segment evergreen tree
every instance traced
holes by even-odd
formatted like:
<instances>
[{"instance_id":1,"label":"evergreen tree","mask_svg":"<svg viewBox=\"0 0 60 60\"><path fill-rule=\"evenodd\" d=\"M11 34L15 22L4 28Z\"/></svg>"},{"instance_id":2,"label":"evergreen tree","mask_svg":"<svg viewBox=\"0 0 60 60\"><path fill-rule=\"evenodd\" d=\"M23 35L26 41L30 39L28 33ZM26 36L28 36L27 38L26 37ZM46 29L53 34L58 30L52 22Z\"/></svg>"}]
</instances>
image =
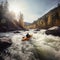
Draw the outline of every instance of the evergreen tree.
<instances>
[{"instance_id":1,"label":"evergreen tree","mask_svg":"<svg viewBox=\"0 0 60 60\"><path fill-rule=\"evenodd\" d=\"M58 3L58 7L60 7L60 3Z\"/></svg>"},{"instance_id":2,"label":"evergreen tree","mask_svg":"<svg viewBox=\"0 0 60 60\"><path fill-rule=\"evenodd\" d=\"M4 12L8 12L8 1L6 0L4 4Z\"/></svg>"},{"instance_id":3,"label":"evergreen tree","mask_svg":"<svg viewBox=\"0 0 60 60\"><path fill-rule=\"evenodd\" d=\"M22 12L21 14L20 12L19 21L19 25L24 28L23 16Z\"/></svg>"},{"instance_id":4,"label":"evergreen tree","mask_svg":"<svg viewBox=\"0 0 60 60\"><path fill-rule=\"evenodd\" d=\"M0 24L3 17L3 2L1 2L0 5Z\"/></svg>"}]
</instances>

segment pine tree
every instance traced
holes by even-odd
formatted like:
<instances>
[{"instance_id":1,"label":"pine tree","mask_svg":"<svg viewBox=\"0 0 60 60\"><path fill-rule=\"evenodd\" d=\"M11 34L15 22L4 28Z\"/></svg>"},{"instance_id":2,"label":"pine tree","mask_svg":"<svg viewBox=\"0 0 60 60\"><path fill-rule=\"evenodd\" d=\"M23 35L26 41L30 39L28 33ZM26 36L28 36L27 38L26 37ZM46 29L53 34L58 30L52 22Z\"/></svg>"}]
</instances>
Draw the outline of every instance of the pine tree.
<instances>
[{"instance_id":1,"label":"pine tree","mask_svg":"<svg viewBox=\"0 0 60 60\"><path fill-rule=\"evenodd\" d=\"M3 17L3 0L0 4L0 24Z\"/></svg>"},{"instance_id":2,"label":"pine tree","mask_svg":"<svg viewBox=\"0 0 60 60\"><path fill-rule=\"evenodd\" d=\"M5 13L8 12L8 1L6 0L4 6L4 11Z\"/></svg>"},{"instance_id":3,"label":"pine tree","mask_svg":"<svg viewBox=\"0 0 60 60\"><path fill-rule=\"evenodd\" d=\"M24 28L23 16L23 15L24 14L20 13L19 21L19 25Z\"/></svg>"}]
</instances>

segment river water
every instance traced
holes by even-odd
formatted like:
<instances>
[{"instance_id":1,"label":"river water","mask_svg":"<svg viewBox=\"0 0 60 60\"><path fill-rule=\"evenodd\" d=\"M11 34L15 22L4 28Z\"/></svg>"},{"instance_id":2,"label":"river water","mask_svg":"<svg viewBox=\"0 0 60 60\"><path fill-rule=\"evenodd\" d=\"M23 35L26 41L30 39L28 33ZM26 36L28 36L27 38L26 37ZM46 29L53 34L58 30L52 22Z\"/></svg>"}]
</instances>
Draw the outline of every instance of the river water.
<instances>
[{"instance_id":1,"label":"river water","mask_svg":"<svg viewBox=\"0 0 60 60\"><path fill-rule=\"evenodd\" d=\"M60 37L51 35L46 35L45 32L47 30L43 30L37 31L32 30L28 31L18 31L21 33L6 32L8 33L0 33L0 38L2 36L6 37L4 36L11 38L11 39L13 43L11 46L12 47L9 47L6 51L6 53L1 53L1 57L2 56L4 60L60 60ZM22 37L26 36L27 32L28 33L32 34L32 39L31 37L30 41L24 41L23 43L22 38Z\"/></svg>"}]
</instances>

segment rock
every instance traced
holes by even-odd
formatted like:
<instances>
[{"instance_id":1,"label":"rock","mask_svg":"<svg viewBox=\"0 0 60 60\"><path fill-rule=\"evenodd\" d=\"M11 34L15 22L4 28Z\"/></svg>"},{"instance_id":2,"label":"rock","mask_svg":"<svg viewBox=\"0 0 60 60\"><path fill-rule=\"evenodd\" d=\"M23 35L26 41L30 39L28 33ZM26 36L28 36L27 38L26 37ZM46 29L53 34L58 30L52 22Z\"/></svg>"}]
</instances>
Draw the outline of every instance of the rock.
<instances>
[{"instance_id":1,"label":"rock","mask_svg":"<svg viewBox=\"0 0 60 60\"><path fill-rule=\"evenodd\" d=\"M39 27L38 29L34 30L36 31L40 31Z\"/></svg>"},{"instance_id":2,"label":"rock","mask_svg":"<svg viewBox=\"0 0 60 60\"><path fill-rule=\"evenodd\" d=\"M60 36L60 27L51 27L53 28L49 28L45 33L48 35L51 35L49 34L56 36Z\"/></svg>"},{"instance_id":3,"label":"rock","mask_svg":"<svg viewBox=\"0 0 60 60\"><path fill-rule=\"evenodd\" d=\"M14 33L21 33L18 31L14 31Z\"/></svg>"},{"instance_id":4,"label":"rock","mask_svg":"<svg viewBox=\"0 0 60 60\"><path fill-rule=\"evenodd\" d=\"M11 39L7 38L0 38L0 51L2 51L11 46L12 42Z\"/></svg>"},{"instance_id":5,"label":"rock","mask_svg":"<svg viewBox=\"0 0 60 60\"><path fill-rule=\"evenodd\" d=\"M4 60L2 56L0 56L0 60Z\"/></svg>"}]
</instances>

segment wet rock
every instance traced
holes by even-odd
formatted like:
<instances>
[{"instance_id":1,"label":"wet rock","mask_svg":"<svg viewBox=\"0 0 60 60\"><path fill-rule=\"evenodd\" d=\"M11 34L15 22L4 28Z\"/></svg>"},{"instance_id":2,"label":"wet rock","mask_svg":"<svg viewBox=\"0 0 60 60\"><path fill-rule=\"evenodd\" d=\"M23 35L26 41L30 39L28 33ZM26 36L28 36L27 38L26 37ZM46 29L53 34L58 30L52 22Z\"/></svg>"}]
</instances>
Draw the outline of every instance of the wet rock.
<instances>
[{"instance_id":1,"label":"wet rock","mask_svg":"<svg viewBox=\"0 0 60 60\"><path fill-rule=\"evenodd\" d=\"M40 31L39 27L38 29L34 30L36 31Z\"/></svg>"},{"instance_id":2,"label":"wet rock","mask_svg":"<svg viewBox=\"0 0 60 60\"><path fill-rule=\"evenodd\" d=\"M4 51L6 48L10 47L12 43L11 39L7 38L0 38L0 51Z\"/></svg>"},{"instance_id":3,"label":"wet rock","mask_svg":"<svg viewBox=\"0 0 60 60\"><path fill-rule=\"evenodd\" d=\"M14 33L21 33L18 31L14 31Z\"/></svg>"},{"instance_id":4,"label":"wet rock","mask_svg":"<svg viewBox=\"0 0 60 60\"><path fill-rule=\"evenodd\" d=\"M0 55L0 60L5 60L1 57Z\"/></svg>"},{"instance_id":5,"label":"wet rock","mask_svg":"<svg viewBox=\"0 0 60 60\"><path fill-rule=\"evenodd\" d=\"M53 27L48 29L45 33L48 35L51 35L49 34L56 36L60 36L60 27L56 26L58 27Z\"/></svg>"}]
</instances>

